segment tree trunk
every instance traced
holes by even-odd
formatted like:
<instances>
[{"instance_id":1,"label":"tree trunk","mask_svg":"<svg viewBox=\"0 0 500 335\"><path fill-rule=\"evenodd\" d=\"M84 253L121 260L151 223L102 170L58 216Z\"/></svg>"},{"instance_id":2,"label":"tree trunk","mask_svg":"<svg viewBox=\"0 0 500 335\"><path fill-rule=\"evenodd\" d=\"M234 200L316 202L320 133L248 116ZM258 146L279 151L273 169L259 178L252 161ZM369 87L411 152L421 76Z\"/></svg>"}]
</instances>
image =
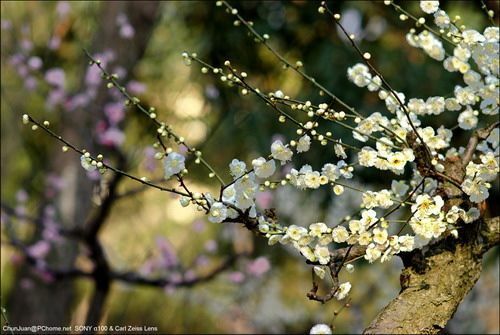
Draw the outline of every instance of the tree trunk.
<instances>
[{"instance_id":1,"label":"tree trunk","mask_svg":"<svg viewBox=\"0 0 500 335\"><path fill-rule=\"evenodd\" d=\"M458 240L451 236L433 245L412 252L402 256L405 267L401 275L401 290L398 296L385 307L365 330L365 334L387 334L391 333L406 334L436 334L443 330L447 323L452 317L461 302L480 277L482 266L482 257L486 251L500 242L500 217L495 218L483 220L468 225L460 232Z\"/></svg>"},{"instance_id":2,"label":"tree trunk","mask_svg":"<svg viewBox=\"0 0 500 335\"><path fill-rule=\"evenodd\" d=\"M142 57L145 51L155 24L160 3L149 1L130 1L116 2L103 2L99 22L99 27L89 52L101 52L107 49L114 51L117 56L116 64L127 70L127 77L120 80L126 80L131 74L131 70ZM42 282L33 273L30 265L24 265L19 271L9 298L9 306L12 325L33 325L68 326L71 316L74 286L72 280L62 280L51 283ZM58 147L51 157L55 173L65 179L65 186L56 205L67 228L83 228L92 209L92 185L74 155L62 154ZM68 137L74 142L92 152L98 149L92 140L96 121L103 117L103 107L107 101L104 88L89 107L64 116L65 129L72 129ZM57 246L57 258L51 259L50 263L59 268L68 268L72 266L77 252L77 244L71 239ZM135 30L134 38L126 40L119 37L115 18L121 13L125 14ZM92 323L98 323L108 292L107 288L96 293L97 299L93 299L90 314ZM27 287L24 279L31 280L31 286Z\"/></svg>"}]
</instances>

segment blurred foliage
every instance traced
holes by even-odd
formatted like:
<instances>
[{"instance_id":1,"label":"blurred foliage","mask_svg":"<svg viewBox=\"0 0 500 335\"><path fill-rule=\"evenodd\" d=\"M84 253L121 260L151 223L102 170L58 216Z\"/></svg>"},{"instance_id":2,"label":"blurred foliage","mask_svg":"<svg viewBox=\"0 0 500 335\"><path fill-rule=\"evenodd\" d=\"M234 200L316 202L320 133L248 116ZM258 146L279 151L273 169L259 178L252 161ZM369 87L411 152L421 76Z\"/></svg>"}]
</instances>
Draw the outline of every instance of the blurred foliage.
<instances>
[{"instance_id":1,"label":"blurred foliage","mask_svg":"<svg viewBox=\"0 0 500 335\"><path fill-rule=\"evenodd\" d=\"M208 240L217 240L221 246L216 253L220 259L230 248L239 248L237 240L251 245L255 255L267 255L271 261L272 269L261 278L250 278L240 284L231 283L225 273L212 282L190 289L166 290L136 287L115 283L108 301L104 323L110 325L154 325L169 333L228 333L239 332L305 333L313 323L330 321L340 304L332 302L324 306L308 301L304 294L310 289L310 269L292 252L281 247L268 248L265 242L254 238L237 227L206 226L202 232L193 231L193 223L203 219L191 209L183 209L170 196L151 191L146 191L116 204L101 236L111 263L118 268L138 269L150 255L156 252L155 240L159 236L167 236L185 263L190 264L204 249ZM236 89L226 88L215 75L201 74L198 66L185 67L180 56L182 51L195 52L210 63L219 66L228 58L239 70L248 72L250 82L264 91L282 90L290 96L319 103L327 102L316 89L290 70L283 70L278 61L261 45L253 43L243 27L234 27L232 16L206 1L163 2L159 21L145 55L133 72L134 79L144 83L148 89L139 96L145 104L156 107L160 118L168 122L191 143L203 149L205 157L228 179L228 164L233 157L247 161L267 151L273 136L294 134L294 130L279 123L274 112L254 96L243 97ZM96 2L70 2L70 14L61 20L56 13L57 2L9 2L1 2L2 35L1 90L1 153L2 201L14 205L17 192L22 189L29 193L28 212L35 212L43 199L47 173L47 161L59 147L53 140L25 129L19 121L22 113L29 113L41 119L49 119L55 129L64 125L61 108L46 108L47 90L41 77L37 90L29 91L9 61L11 56L21 51L24 40L33 42L32 54L43 59L43 68L62 67L66 74L66 89L73 92L79 89L87 62L81 50L91 44L92 37L104 22L98 22L100 4ZM357 55L340 37L331 21L317 13L317 5L306 1L246 1L234 4L243 16L254 22L256 31L270 34L272 45L289 60L302 60L307 73L365 115L385 109L376 96L349 83L346 77L346 68L355 64ZM349 11L358 18L365 37L360 45L371 53L376 64L392 85L408 97L447 96L461 79L458 75L444 72L440 63L429 59L419 50L410 47L404 39L412 23L399 21L396 14L379 2L365 1L335 1L331 5L336 12ZM392 263L367 267L359 261L355 273L344 278L353 282L352 306L335 319L336 332L359 332L398 291L400 263L395 259ZM498 311L498 281L498 256L482 279L497 295L478 293L467 299L468 313L459 315L460 322L467 318L467 332L498 332L498 318L475 313L488 304ZM143 148L154 143L153 129L141 115L131 108L126 114L124 150L132 160L134 175L145 175ZM335 202L327 192L319 193L312 201L307 201L308 194L294 195L293 210L282 218L285 224L296 221L303 211L311 211L321 221ZM477 3L468 1L447 1L444 7L451 13L460 13L464 21L481 30L487 23ZM72 324L82 324L92 287L88 281L78 279L72 319ZM8 296L17 268L10 260L16 252L2 245L2 297ZM333 156L333 147L318 147L303 157L313 166L320 166ZM206 172L191 164L191 178L199 189L216 191L215 182L206 178ZM375 172L369 170L360 175L359 183L367 185L387 181ZM429 120L434 126L453 125L454 117L444 114ZM58 34L63 38L60 47L54 50L47 49L47 40ZM334 128L336 137L350 138L348 129ZM418 12L418 2L405 3L411 12ZM122 191L134 188L134 183L125 181ZM273 201L287 204L292 194ZM469 134L464 132L456 139L462 143ZM464 331L452 321L451 330ZM482 292L483 285L473 291ZM159 166L154 174L161 174Z\"/></svg>"}]
</instances>

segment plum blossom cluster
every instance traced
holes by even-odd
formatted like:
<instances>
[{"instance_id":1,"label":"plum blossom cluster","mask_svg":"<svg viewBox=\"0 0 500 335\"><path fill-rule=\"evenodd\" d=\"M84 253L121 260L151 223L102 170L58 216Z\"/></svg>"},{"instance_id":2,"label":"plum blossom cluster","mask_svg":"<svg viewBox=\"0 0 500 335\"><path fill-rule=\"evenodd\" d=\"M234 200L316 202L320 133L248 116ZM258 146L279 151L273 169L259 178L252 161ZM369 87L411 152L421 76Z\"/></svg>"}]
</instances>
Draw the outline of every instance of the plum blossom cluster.
<instances>
[{"instance_id":1,"label":"plum blossom cluster","mask_svg":"<svg viewBox=\"0 0 500 335\"><path fill-rule=\"evenodd\" d=\"M213 73L225 85L238 88L243 96L252 94L278 113L278 122L290 122L296 129L297 138L292 140L280 139L273 141L268 154L260 154L248 161L234 158L229 164L230 183L225 183L202 157L201 152L187 145L184 140L173 132L170 126L157 120L155 109L146 110L114 78L100 67L109 83L125 96L127 102L136 106L156 124L159 141L154 144L157 159L162 160L165 179L178 181L181 188L168 189L180 196L180 204L185 207L191 205L204 212L211 223L239 222L268 239L268 245L282 244L301 254L313 268L315 276L324 279L329 270L333 278L339 274L331 268L344 268L349 272L354 269L351 260L339 263L334 256L335 251L357 247L362 250L361 257L371 263L376 261L385 262L401 252L408 252L448 233L457 236L460 224L473 222L480 217L479 204L488 198L491 184L499 174L498 151L499 142L498 122L480 142L475 132L470 136L478 140L467 147L452 147L453 130L459 128L463 131L477 130L482 119L488 120L498 115L499 27L488 27L482 33L458 24L458 18L451 19L439 5L439 1L420 1L420 7L426 15L432 15L439 32L428 26L424 17L418 18L406 38L411 46L421 49L434 60L442 62L447 71L462 75L464 84L456 87L447 97L435 96L408 99L403 92L396 92L370 63L371 55L360 50L353 36L345 34L362 56L363 63L355 64L347 70L347 78L358 87L365 87L382 101L386 111L365 116L339 99L302 70L302 61L290 63L267 43L270 35L259 33L226 2L218 1L217 5L226 7L227 12L236 17L237 26L245 26L258 43L263 43L287 69L292 69L331 98L334 103L321 102L317 106L310 101L300 101L278 90L266 93L253 86L246 72L236 70L229 61L224 62L224 69L205 63L194 54L182 53L185 64L200 63L202 74ZM256 203L257 195L265 188L292 187L305 191L315 190L325 185L337 196L342 196L345 187L359 192L361 200L357 212L336 222L316 222L285 226L265 208L260 208ZM209 177L217 177L221 185L219 195L191 191L185 184L187 156L193 154L196 163L202 163L210 170ZM412 175L412 181L395 181L379 190L359 189L348 184L358 171L367 168L374 168L397 176ZM318 143L323 146L332 145L331 157L327 157L321 168L314 168L309 164L297 164L297 156L308 151ZM457 124L437 128L423 125L426 117L444 114L452 115ZM351 129L353 141L363 143L361 148L347 144L347 139L335 138L331 125ZM82 168L91 171L105 167L100 158L94 159L85 151L81 157ZM465 178L447 175L445 166L453 161L464 161ZM331 296L339 300L346 299L352 284L345 282L334 287ZM451 195L447 188L453 188L462 200L457 205L447 206ZM329 326L316 325L310 333L329 333ZM162 141L173 141L180 147L176 152ZM340 14L331 13L337 25L341 25ZM329 128L323 134L319 129L320 120ZM322 2L318 13L331 12ZM405 14L399 17L406 20L409 16Z\"/></svg>"},{"instance_id":2,"label":"plum blossom cluster","mask_svg":"<svg viewBox=\"0 0 500 335\"><path fill-rule=\"evenodd\" d=\"M498 27L488 27L483 33L457 26L457 19L450 19L447 13L439 8L439 1L420 1L421 9L427 14L433 14L439 34L425 24L425 18L416 19L416 29L412 28L406 38L410 45L421 49L432 58L443 63L446 70L463 74L464 86L456 86L450 97L435 96L408 99L403 92L394 91L367 62L355 64L347 70L347 78L356 85L376 93L387 109L388 116L378 112L363 116L347 106L349 113L334 109L324 102L315 107L310 101L302 102L287 96L280 90L265 95L246 81L247 73L237 71L226 61L230 73L201 61L196 54L182 54L187 66L194 60L203 65L201 72L208 73L210 69L225 84L241 88L242 95L255 94L278 112L280 122L290 121L297 126L298 139L285 143L281 139L272 143L269 155L256 158L251 161L251 168L243 161L234 158L230 165L231 183L222 187L221 195L218 200L208 193L198 196L207 207L208 220L217 223L238 220L244 211L257 222L257 231L268 238L270 246L277 243L291 246L314 265L314 272L320 278L325 278L333 251L344 246L365 246L364 258L371 263L377 260L384 262L400 252L406 252L446 233L457 235L457 224L474 222L480 216L476 205L488 198L488 189L498 173L498 128L494 130L476 149L482 153L468 163L464 180L457 182L443 175L446 160L464 154L465 148L451 147L453 129L473 130L478 127L480 114L489 116L498 114ZM258 192L265 186L292 186L302 190L313 190L329 184L334 194L341 195L348 185L339 182L353 178L356 167L365 168L371 167L400 175L413 168L415 179L410 185L402 181L393 181L390 188L377 191L357 190L362 193L361 211L333 226L322 222L312 223L307 227L295 225L283 226L261 212L255 203ZM322 136L317 130L317 121L300 122L280 109L275 104L285 105L292 112L303 112L310 118L320 118L351 129L353 138L365 145L353 155L347 155L342 139L333 139L331 131ZM320 170L315 170L309 163L295 168L292 162L294 151L298 154L309 151L315 140L324 145L333 141L335 156L342 158L336 162L326 162ZM454 183L472 204L455 205L450 208L445 206L445 198L438 194L439 186L447 180ZM436 129L431 126L423 126L420 117L456 113L457 127L447 127L443 125ZM410 204L411 216L402 222L403 226L397 233L396 222L387 216L397 209ZM254 36L258 42L266 44L270 36L258 34L239 14L237 10L221 2ZM423 177L418 166L422 166L422 153L428 149L428 168L432 173ZM344 299L350 289L349 283L340 284L334 295L339 300ZM281 180L276 175L279 167L289 163L293 165ZM285 63L301 74L302 63L297 61L295 66ZM453 56L448 56L445 43L453 45ZM181 203L184 207L193 201L183 196ZM412 231L402 235L400 230L407 225ZM348 157L357 158L357 163L348 163ZM417 136L417 146L408 139ZM321 5L319 12L323 14L327 10ZM417 193L417 184L422 186L422 192ZM366 62L371 56L365 53L363 57ZM348 119L354 121L354 127L347 123ZM340 16L335 13L334 18L339 22ZM441 179L432 178L440 172ZM166 172L165 177L174 175ZM270 181L274 177L279 181Z\"/></svg>"},{"instance_id":3,"label":"plum blossom cluster","mask_svg":"<svg viewBox=\"0 0 500 335\"><path fill-rule=\"evenodd\" d=\"M466 170L465 178L461 186L472 202L476 203L480 203L489 197L489 192L488 190L491 186L491 182L495 180L499 172L498 154L496 157L494 152L489 151L487 153L479 155L480 162L476 163L472 161L467 165Z\"/></svg>"}]
</instances>

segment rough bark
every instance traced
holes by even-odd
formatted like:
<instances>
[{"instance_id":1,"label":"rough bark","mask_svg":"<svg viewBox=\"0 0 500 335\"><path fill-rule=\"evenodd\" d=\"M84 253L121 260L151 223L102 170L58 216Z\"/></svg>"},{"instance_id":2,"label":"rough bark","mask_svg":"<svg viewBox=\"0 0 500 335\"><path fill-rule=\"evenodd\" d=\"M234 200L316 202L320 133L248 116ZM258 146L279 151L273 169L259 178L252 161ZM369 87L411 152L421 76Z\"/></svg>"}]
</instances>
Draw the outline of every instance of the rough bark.
<instances>
[{"instance_id":1,"label":"rough bark","mask_svg":"<svg viewBox=\"0 0 500 335\"><path fill-rule=\"evenodd\" d=\"M480 277L482 266L482 257L485 252L500 242L500 217L491 219L481 220L464 228L458 240L451 236L422 250L418 249L402 257L405 267L401 275L401 290L398 296L385 307L365 330L365 334L386 334L390 333L407 334L436 334L443 330L447 323L452 317L461 302Z\"/></svg>"}]
</instances>

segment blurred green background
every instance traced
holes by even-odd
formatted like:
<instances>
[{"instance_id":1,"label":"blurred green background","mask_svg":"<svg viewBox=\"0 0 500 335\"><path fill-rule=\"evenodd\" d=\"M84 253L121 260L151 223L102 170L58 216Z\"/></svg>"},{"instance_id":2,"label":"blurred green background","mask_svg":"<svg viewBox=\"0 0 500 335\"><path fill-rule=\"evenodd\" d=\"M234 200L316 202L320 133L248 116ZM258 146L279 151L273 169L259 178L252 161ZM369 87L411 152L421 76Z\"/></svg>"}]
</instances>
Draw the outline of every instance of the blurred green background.
<instances>
[{"instance_id":1,"label":"blurred green background","mask_svg":"<svg viewBox=\"0 0 500 335\"><path fill-rule=\"evenodd\" d=\"M2 204L14 209L16 218L2 210L1 298L12 325L46 320L43 311L57 305L53 321L65 325L83 325L93 288L89 279L78 279L57 283L26 266L20 253L7 243L13 234L32 246L45 234L25 217L45 217L47 210L53 223L75 228L97 207L104 182L83 176L77 154L62 154L60 145L40 132L34 132L20 123L22 113L51 122L51 127L82 147L97 150L116 163L118 150L126 156L131 174L153 178L161 176L160 164L151 158L154 128L136 109L121 107L123 102L90 71L82 47L95 54L111 49L110 69L119 73L146 106L155 106L160 119L166 121L191 144L202 149L207 160L228 180L228 164L234 157L248 162L267 152L273 136L291 136L295 129L281 125L273 111L252 95L245 97L210 74L202 74L198 65L185 66L180 55L183 51L194 52L209 63L220 67L227 58L239 69L248 73L250 82L265 92L280 90L293 97L318 103L329 102L291 70L283 70L281 64L261 45L252 42L245 29L233 25L234 17L207 1L178 1L136 6L122 2L25 2L5 1L1 3L1 146ZM252 254L207 283L190 288L148 288L114 282L106 302L102 325L156 326L163 333L306 333L314 323L329 323L342 304L333 301L324 305L307 300L305 295L310 288L310 269L292 249L273 247L239 227L210 224L193 208L183 208L171 196L149 189L116 201L98 237L113 268L142 271L149 275L168 275L166 268L150 268L162 254L160 238L167 239L183 269L206 269L234 251L248 251ZM307 73L364 114L385 110L375 95L348 82L345 71L357 61L357 55L340 36L330 19L318 14L315 2L246 1L233 3L244 17L255 22L255 30L271 35L271 44L290 61L301 60ZM461 81L460 75L444 72L442 65L405 43L405 34L412 26L410 21L400 22L396 13L378 1L334 1L331 9L343 13L349 30L362 38L361 47L371 53L375 64L397 90L409 97L448 96ZM386 303L398 293L400 261L395 259L388 263L369 266L359 261L353 274L344 274L342 279L353 282L352 305L333 320L337 333L359 333ZM499 275L498 248L486 257L484 274L448 326L451 333L499 333ZM317 221L336 222L357 199L354 193L333 199L326 189L310 193L287 188L259 196L258 202L277 208L283 224L303 224ZM55 265L89 267L88 251L78 242L54 241L45 261ZM467 25L482 31L488 23L478 1L445 1L443 5L450 15L459 13ZM208 179L205 171L191 163L189 181L198 190L217 192L215 180ZM332 147L317 147L297 161L318 167L334 157ZM356 183L368 188L385 186L388 179L368 170L357 176ZM454 126L456 115L442 115L426 120L431 126ZM256 271L250 266L262 255L271 265ZM124 180L119 186L120 195L136 188L134 182ZM497 214L498 185L492 191L490 211ZM417 1L403 3L411 13L420 13ZM453 141L463 145L469 133L457 132ZM350 133L342 128L334 128L335 136L349 139ZM50 76L60 79L55 85Z\"/></svg>"}]
</instances>

